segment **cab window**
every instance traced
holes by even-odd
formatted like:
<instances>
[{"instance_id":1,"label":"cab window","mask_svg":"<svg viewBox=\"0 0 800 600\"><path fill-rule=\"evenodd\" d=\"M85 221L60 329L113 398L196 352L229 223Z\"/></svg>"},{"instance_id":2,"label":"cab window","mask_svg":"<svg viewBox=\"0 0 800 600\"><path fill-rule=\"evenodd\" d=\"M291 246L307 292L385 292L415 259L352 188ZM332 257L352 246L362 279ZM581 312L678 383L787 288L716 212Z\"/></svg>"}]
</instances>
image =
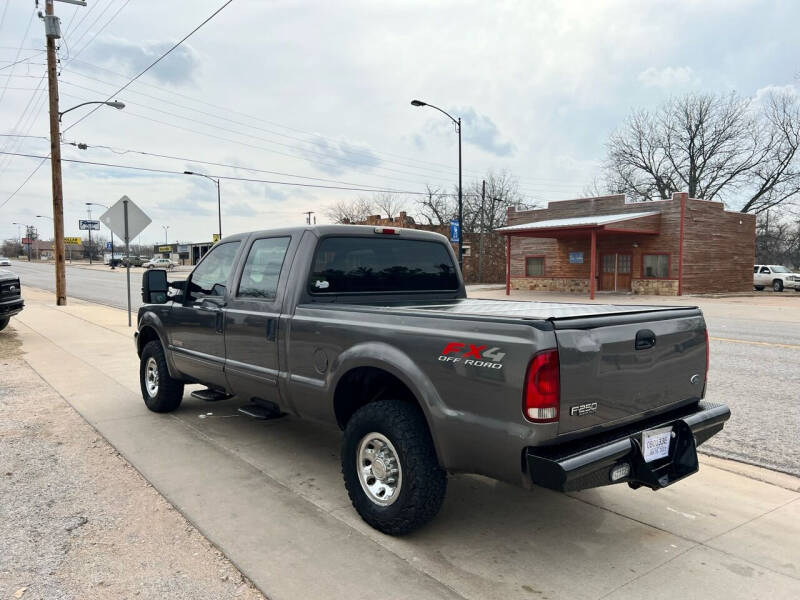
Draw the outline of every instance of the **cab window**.
<instances>
[{"instance_id":1,"label":"cab window","mask_svg":"<svg viewBox=\"0 0 800 600\"><path fill-rule=\"evenodd\" d=\"M244 297L272 300L276 298L279 279L285 255L291 238L286 237L259 239L254 241L249 252L242 274L238 290L238 297Z\"/></svg>"},{"instance_id":2,"label":"cab window","mask_svg":"<svg viewBox=\"0 0 800 600\"><path fill-rule=\"evenodd\" d=\"M192 273L189 285L188 296L191 302L206 296L221 296L225 294L227 281L232 271L240 241L218 244L211 249Z\"/></svg>"},{"instance_id":3,"label":"cab window","mask_svg":"<svg viewBox=\"0 0 800 600\"><path fill-rule=\"evenodd\" d=\"M766 274L770 274L770 269L767 267L762 267L760 271L762 273Z\"/></svg>"}]
</instances>

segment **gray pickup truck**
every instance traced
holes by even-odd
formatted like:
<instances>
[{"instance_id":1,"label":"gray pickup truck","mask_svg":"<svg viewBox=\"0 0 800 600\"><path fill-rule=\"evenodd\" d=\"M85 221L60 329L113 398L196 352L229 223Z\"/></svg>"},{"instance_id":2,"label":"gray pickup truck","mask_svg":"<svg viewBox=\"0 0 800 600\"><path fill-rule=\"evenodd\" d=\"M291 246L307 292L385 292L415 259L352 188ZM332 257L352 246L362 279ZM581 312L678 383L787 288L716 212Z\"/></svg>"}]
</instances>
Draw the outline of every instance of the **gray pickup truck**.
<instances>
[{"instance_id":1,"label":"gray pickup truck","mask_svg":"<svg viewBox=\"0 0 800 600\"><path fill-rule=\"evenodd\" d=\"M226 237L214 246L185 281L168 282L165 270L145 273L136 339L143 399L150 410L169 413L181 405L185 382L206 385L191 395L206 401L238 397L248 414L271 418L285 414L336 425L344 431L341 455L344 482L355 509L368 524L388 534L401 534L414 530L437 515L445 495L448 473L476 473L516 484L569 491L620 483L659 489L698 471L696 446L721 430L730 413L727 406L703 401L708 364L708 336L702 313L696 308L501 301L468 299L452 248L444 236L415 230L345 225L268 230Z\"/></svg>"}]
</instances>

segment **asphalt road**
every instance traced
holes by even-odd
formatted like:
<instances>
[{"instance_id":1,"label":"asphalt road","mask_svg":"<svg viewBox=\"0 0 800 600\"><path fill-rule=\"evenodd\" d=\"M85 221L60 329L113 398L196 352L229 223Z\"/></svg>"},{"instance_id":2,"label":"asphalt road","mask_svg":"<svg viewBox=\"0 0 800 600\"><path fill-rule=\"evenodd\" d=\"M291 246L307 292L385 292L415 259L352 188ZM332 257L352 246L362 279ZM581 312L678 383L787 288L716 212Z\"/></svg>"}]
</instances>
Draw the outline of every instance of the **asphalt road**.
<instances>
[{"instance_id":1,"label":"asphalt road","mask_svg":"<svg viewBox=\"0 0 800 600\"><path fill-rule=\"evenodd\" d=\"M600 297L601 302L697 304L704 310L711 338L711 361L707 400L728 403L733 415L725 429L702 447L708 453L727 458L731 458L800 476L800 416L798 395L800 379L800 292L786 292L779 294L764 292L749 298L674 298ZM67 266L68 295L119 308L126 308L125 270L99 270ZM54 291L53 265L15 262L10 269L20 275L22 284ZM134 310L140 305L141 269L131 272L132 306ZM470 295L504 298L501 290L482 290ZM533 298L537 296L518 293L511 298ZM176 272L170 277L181 278L187 273ZM565 299L573 302L581 300L570 297ZM548 296L548 300L563 299Z\"/></svg>"},{"instance_id":2,"label":"asphalt road","mask_svg":"<svg viewBox=\"0 0 800 600\"><path fill-rule=\"evenodd\" d=\"M67 265L67 296L100 303L117 308L127 308L127 295L126 272L124 268L111 269L107 267L72 266ZM55 292L54 264L49 263L23 262L12 261L12 267L3 267L19 275L23 286L27 285ZM136 310L141 304L141 281L143 268L131 268L131 309ZM184 278L187 272L177 270L170 274L170 278Z\"/></svg>"}]
</instances>

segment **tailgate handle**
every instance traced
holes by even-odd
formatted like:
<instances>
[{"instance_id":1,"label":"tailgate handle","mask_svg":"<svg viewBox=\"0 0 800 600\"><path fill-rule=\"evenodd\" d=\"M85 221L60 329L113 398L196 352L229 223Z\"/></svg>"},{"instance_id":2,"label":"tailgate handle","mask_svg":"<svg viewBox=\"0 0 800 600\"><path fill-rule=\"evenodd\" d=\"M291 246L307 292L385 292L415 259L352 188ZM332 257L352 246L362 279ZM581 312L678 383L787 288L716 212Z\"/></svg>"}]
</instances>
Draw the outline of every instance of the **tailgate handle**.
<instances>
[{"instance_id":1,"label":"tailgate handle","mask_svg":"<svg viewBox=\"0 0 800 600\"><path fill-rule=\"evenodd\" d=\"M654 347L656 343L656 337L653 331L647 329L643 329L638 331L635 338L635 349L638 350L648 349Z\"/></svg>"}]
</instances>

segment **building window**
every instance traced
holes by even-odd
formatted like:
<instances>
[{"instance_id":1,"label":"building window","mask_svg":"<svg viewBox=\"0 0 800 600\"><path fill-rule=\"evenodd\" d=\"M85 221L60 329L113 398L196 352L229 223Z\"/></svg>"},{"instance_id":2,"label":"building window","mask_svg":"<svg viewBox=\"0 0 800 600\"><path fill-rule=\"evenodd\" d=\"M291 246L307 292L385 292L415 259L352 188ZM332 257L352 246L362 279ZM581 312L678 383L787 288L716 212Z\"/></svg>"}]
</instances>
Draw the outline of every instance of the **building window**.
<instances>
[{"instance_id":1,"label":"building window","mask_svg":"<svg viewBox=\"0 0 800 600\"><path fill-rule=\"evenodd\" d=\"M652 278L665 279L669 277L669 254L644 254L642 258L642 278Z\"/></svg>"},{"instance_id":2,"label":"building window","mask_svg":"<svg viewBox=\"0 0 800 600\"><path fill-rule=\"evenodd\" d=\"M525 264L526 270L526 277L539 277L544 275L545 259L543 256L530 256L525 258L526 262Z\"/></svg>"}]
</instances>

